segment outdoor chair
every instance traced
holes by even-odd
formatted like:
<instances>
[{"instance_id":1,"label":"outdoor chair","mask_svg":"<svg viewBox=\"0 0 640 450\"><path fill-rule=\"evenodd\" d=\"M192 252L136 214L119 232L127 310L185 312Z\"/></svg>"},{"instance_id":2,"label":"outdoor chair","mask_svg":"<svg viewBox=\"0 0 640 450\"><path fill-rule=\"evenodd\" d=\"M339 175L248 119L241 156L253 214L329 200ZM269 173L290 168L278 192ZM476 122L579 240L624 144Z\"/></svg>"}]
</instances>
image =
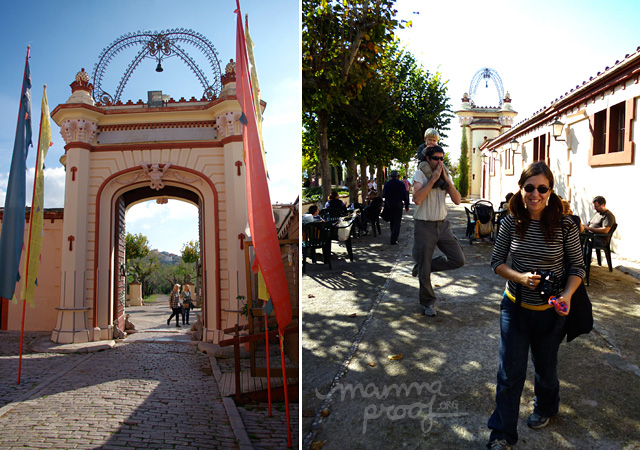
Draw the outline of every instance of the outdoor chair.
<instances>
[{"instance_id":1,"label":"outdoor chair","mask_svg":"<svg viewBox=\"0 0 640 450\"><path fill-rule=\"evenodd\" d=\"M302 252L303 260L302 271L305 272L306 268L306 258L310 252L313 263L316 263L316 249L322 249L325 264L328 264L329 268L331 268L331 262L330 258L331 254L331 224L320 221L315 221L303 225L302 232Z\"/></svg>"},{"instance_id":2,"label":"outdoor chair","mask_svg":"<svg viewBox=\"0 0 640 450\"><path fill-rule=\"evenodd\" d=\"M494 237L497 238L497 237L501 223L508 214L509 213L508 209L503 209L494 215L494 222L495 232Z\"/></svg>"},{"instance_id":3,"label":"outdoor chair","mask_svg":"<svg viewBox=\"0 0 640 450\"><path fill-rule=\"evenodd\" d=\"M475 218L473 217L473 213L465 205L465 210L467 217L467 226L465 234L465 237L468 238L473 235L475 228Z\"/></svg>"},{"instance_id":4,"label":"outdoor chair","mask_svg":"<svg viewBox=\"0 0 640 450\"><path fill-rule=\"evenodd\" d=\"M349 214L345 212L346 210L338 208L325 208L320 213L320 215L326 223L330 225L330 235L329 233L330 240L334 240L339 241L338 234L338 229L341 219L348 216L350 217L349 225L351 225L354 219ZM339 242L344 242L350 259L353 262L352 238L350 234L347 240Z\"/></svg>"},{"instance_id":5,"label":"outdoor chair","mask_svg":"<svg viewBox=\"0 0 640 450\"><path fill-rule=\"evenodd\" d=\"M611 273L613 269L612 265L610 245L613 233L616 231L618 225L615 222L608 233L603 234L584 233L580 236L585 237L584 242L584 253L586 269L586 284L589 285L590 268L592 257L592 251L595 250L598 264L600 266L602 265L601 260L601 251L604 251L609 271Z\"/></svg>"},{"instance_id":6,"label":"outdoor chair","mask_svg":"<svg viewBox=\"0 0 640 450\"><path fill-rule=\"evenodd\" d=\"M495 214L492 203L487 200L479 200L471 206L470 211L473 217L474 228L468 237L471 245L474 241L474 240L480 238L484 241L486 237L493 239L494 236ZM469 225L468 223L467 231L469 231Z\"/></svg>"},{"instance_id":7,"label":"outdoor chair","mask_svg":"<svg viewBox=\"0 0 640 450\"><path fill-rule=\"evenodd\" d=\"M382 206L377 207L373 207L369 207L364 209L361 215L362 220L366 227L366 223L371 223L373 232L373 236L376 237L379 233L381 236L380 215L382 210Z\"/></svg>"}]
</instances>

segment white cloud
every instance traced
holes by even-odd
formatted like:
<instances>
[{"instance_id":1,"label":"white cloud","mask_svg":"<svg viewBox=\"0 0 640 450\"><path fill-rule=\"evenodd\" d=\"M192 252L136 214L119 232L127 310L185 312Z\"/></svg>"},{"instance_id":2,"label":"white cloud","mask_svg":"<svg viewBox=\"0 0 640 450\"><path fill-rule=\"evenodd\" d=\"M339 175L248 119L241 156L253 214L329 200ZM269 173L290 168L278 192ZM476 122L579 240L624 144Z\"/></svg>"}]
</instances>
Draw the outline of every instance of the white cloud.
<instances>
[{"instance_id":1,"label":"white cloud","mask_svg":"<svg viewBox=\"0 0 640 450\"><path fill-rule=\"evenodd\" d=\"M150 247L162 251L168 251L175 254L179 254L183 244L192 240L198 240L198 208L191 204L182 201L169 199L167 204L157 204L155 200L152 200L134 205L127 211L126 220L126 228L128 233L136 234L141 233L149 239Z\"/></svg>"},{"instance_id":2,"label":"white cloud","mask_svg":"<svg viewBox=\"0 0 640 450\"><path fill-rule=\"evenodd\" d=\"M45 168L44 173L44 202L45 208L64 208L64 202L65 172L64 166L51 169ZM30 206L32 202L35 167L27 168L26 179L26 205ZM0 205L4 206L6 195L9 173L0 173Z\"/></svg>"},{"instance_id":3,"label":"white cloud","mask_svg":"<svg viewBox=\"0 0 640 450\"><path fill-rule=\"evenodd\" d=\"M198 216L198 209L192 204L177 200L170 200L165 204L159 204L154 200L152 200L134 205L127 211L126 220L128 224L142 222L164 223L177 218L183 218L191 220L197 220Z\"/></svg>"},{"instance_id":4,"label":"white cloud","mask_svg":"<svg viewBox=\"0 0 640 450\"><path fill-rule=\"evenodd\" d=\"M6 197L6 192L8 180L8 173L4 174L5 173L0 173L0 205L4 207L4 205Z\"/></svg>"}]
</instances>

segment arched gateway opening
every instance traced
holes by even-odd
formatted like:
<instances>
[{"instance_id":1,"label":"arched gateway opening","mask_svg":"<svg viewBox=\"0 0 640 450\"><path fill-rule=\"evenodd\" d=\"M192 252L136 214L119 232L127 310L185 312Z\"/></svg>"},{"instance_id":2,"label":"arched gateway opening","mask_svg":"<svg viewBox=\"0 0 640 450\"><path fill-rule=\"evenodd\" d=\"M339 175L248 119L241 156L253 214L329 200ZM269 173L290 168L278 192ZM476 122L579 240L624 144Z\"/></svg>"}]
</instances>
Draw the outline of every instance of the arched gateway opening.
<instances>
[{"instance_id":1,"label":"arched gateway opening","mask_svg":"<svg viewBox=\"0 0 640 450\"><path fill-rule=\"evenodd\" d=\"M178 101L149 94L149 102L114 102L103 95L96 103L88 74L82 70L71 85L72 94L66 103L57 106L50 115L60 127L65 143L65 155L60 159L66 170L64 221L62 227L62 253L60 269L60 302L51 340L61 343L81 342L112 338L114 328L124 328L126 276L124 265L125 214L128 208L140 202L161 197L186 201L198 207L201 251L201 278L203 340L216 343L223 337L223 330L237 324L238 298L246 298L246 272L242 239L247 219L242 140L241 111L235 92L235 65L231 62L220 79L221 91L209 89L217 83L209 83L201 100ZM161 36L165 50L177 44L168 36Z\"/></svg>"},{"instance_id":2,"label":"arched gateway opening","mask_svg":"<svg viewBox=\"0 0 640 450\"><path fill-rule=\"evenodd\" d=\"M111 310L113 316L107 317L107 323L118 322L119 328L123 328L126 311L127 283L127 261L125 260L126 234L128 230L125 217L127 212L134 206L150 200L155 200L164 203L170 200L180 200L195 206L198 210L198 240L204 256L207 252L206 246L215 244L212 242L208 242L203 233L204 228L202 222L202 198L197 190L190 185L184 187L171 185L165 185L161 195L156 191L148 186L136 187L116 193L116 197L113 203L116 207L111 210L111 233L113 237L113 246L108 251L114 255L112 273L117 275L113 278L112 295L108 297L109 304L107 310ZM204 306L200 312L206 325L206 289L199 289L196 293L192 285L191 290L198 296L197 303ZM197 280L197 286L203 285L207 287L206 280L201 278ZM175 234L180 234L181 230L173 230ZM134 322L139 331L139 325ZM99 312L102 308L96 308Z\"/></svg>"}]
</instances>

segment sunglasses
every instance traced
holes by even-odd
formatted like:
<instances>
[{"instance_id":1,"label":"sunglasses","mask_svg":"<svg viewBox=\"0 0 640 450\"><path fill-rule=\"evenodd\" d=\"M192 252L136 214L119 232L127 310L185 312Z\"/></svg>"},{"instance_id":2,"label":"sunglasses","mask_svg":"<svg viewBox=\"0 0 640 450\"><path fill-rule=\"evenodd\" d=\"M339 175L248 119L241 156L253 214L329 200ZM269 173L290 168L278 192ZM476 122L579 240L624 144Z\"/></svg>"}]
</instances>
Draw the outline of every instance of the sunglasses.
<instances>
[{"instance_id":1,"label":"sunglasses","mask_svg":"<svg viewBox=\"0 0 640 450\"><path fill-rule=\"evenodd\" d=\"M543 194L547 193L550 189L550 188L543 185L536 187L530 184L529 184L523 187L523 189L528 193L532 193L535 189L536 191L537 189L538 193Z\"/></svg>"},{"instance_id":2,"label":"sunglasses","mask_svg":"<svg viewBox=\"0 0 640 450\"><path fill-rule=\"evenodd\" d=\"M430 159L436 161L444 161L444 157L432 156L430 156Z\"/></svg>"}]
</instances>

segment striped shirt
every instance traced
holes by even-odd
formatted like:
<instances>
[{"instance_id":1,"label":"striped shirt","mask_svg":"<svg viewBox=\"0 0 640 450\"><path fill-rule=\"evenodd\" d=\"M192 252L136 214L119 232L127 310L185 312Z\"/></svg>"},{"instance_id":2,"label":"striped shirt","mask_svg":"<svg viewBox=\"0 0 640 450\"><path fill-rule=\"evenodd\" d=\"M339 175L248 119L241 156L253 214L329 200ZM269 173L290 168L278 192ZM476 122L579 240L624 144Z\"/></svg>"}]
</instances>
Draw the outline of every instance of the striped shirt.
<instances>
[{"instance_id":1,"label":"striped shirt","mask_svg":"<svg viewBox=\"0 0 640 450\"><path fill-rule=\"evenodd\" d=\"M491 259L491 265L494 271L502 264L507 264L507 258L511 253L511 269L521 273L532 272L536 270L552 270L556 277L552 291L552 295L557 295L564 289L565 281L565 254L569 270L569 274L584 278L586 274L579 237L579 230L570 218L564 216L563 221L564 234L558 226L551 242L547 243L539 222L532 219L523 239L515 234L515 219L513 215L509 215L502 221ZM539 290L532 290L523 286L521 289L522 303L541 309L549 305L541 298ZM518 283L507 280L506 287L507 294L515 298L516 290Z\"/></svg>"}]
</instances>

